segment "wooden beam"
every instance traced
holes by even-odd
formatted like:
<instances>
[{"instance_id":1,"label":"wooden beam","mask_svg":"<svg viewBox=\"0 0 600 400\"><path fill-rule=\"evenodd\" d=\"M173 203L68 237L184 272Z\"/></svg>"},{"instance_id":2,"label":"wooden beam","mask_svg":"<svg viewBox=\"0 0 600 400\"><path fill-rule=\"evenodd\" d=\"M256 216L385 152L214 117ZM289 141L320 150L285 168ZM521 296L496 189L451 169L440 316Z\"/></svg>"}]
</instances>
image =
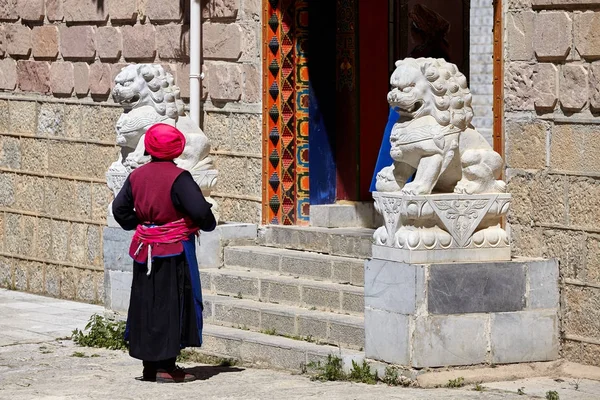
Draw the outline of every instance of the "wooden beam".
<instances>
[{"instance_id":1,"label":"wooden beam","mask_svg":"<svg viewBox=\"0 0 600 400\"><path fill-rule=\"evenodd\" d=\"M493 94L494 98L493 103L493 144L494 150L500 154L504 159L504 141L503 122L504 100L504 81L503 65L504 61L503 54L503 15L502 0L493 0L494 15L493 36Z\"/></svg>"}]
</instances>

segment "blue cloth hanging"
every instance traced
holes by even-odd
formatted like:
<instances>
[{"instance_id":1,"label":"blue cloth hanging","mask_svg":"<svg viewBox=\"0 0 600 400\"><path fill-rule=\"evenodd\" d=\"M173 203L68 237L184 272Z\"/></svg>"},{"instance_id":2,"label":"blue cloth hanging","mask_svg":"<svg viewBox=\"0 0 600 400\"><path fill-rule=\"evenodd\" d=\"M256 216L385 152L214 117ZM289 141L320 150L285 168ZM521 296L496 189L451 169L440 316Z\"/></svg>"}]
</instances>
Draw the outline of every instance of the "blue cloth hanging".
<instances>
[{"instance_id":1,"label":"blue cloth hanging","mask_svg":"<svg viewBox=\"0 0 600 400\"><path fill-rule=\"evenodd\" d=\"M371 184L369 191L372 192L376 191L376 177L378 173L384 168L393 164L393 160L390 155L391 147L390 138L393 126L397 122L400 117L399 113L397 111L390 107L390 111L387 124L385 128L384 134L377 161Z\"/></svg>"}]
</instances>

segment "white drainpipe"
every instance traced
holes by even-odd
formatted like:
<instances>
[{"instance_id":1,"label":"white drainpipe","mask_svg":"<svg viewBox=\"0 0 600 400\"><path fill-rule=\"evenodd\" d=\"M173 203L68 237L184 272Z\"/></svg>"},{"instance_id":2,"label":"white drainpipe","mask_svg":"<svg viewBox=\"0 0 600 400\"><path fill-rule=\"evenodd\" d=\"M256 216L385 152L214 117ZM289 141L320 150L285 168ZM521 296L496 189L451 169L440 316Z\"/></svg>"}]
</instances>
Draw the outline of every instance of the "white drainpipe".
<instances>
[{"instance_id":1,"label":"white drainpipe","mask_svg":"<svg viewBox=\"0 0 600 400\"><path fill-rule=\"evenodd\" d=\"M189 76L190 80L190 117L199 127L200 123L200 98L202 73L201 72L201 56L202 34L202 27L201 20L202 16L201 5L201 0L190 0L190 72Z\"/></svg>"}]
</instances>

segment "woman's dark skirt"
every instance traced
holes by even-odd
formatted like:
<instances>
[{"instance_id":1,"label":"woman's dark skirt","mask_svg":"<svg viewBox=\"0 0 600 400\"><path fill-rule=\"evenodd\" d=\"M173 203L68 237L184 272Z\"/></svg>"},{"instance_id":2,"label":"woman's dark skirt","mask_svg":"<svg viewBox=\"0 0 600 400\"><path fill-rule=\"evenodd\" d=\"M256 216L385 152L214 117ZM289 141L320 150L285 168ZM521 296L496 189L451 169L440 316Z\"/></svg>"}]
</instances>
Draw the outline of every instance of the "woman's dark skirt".
<instances>
[{"instance_id":1,"label":"woman's dark skirt","mask_svg":"<svg viewBox=\"0 0 600 400\"><path fill-rule=\"evenodd\" d=\"M126 338L129 342L129 352L132 357L146 361L159 361L176 357L182 348L190 346L195 347L202 346L202 303L197 265L195 258L195 250L193 255L184 253L175 256L153 259L151 276L147 276L147 264L133 263L133 279L127 325ZM185 246L187 250L193 246ZM194 265L190 265L190 260Z\"/></svg>"}]
</instances>

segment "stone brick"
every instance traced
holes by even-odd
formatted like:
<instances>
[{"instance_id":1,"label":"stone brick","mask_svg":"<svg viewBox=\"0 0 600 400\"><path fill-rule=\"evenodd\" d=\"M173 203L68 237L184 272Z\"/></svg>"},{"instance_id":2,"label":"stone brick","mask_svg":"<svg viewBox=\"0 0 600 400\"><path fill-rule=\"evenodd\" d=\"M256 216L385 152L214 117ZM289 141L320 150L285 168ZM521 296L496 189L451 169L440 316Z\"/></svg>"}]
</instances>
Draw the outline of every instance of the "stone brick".
<instances>
[{"instance_id":1,"label":"stone brick","mask_svg":"<svg viewBox=\"0 0 600 400\"><path fill-rule=\"evenodd\" d=\"M5 25L5 35L7 43L6 49L9 54L16 57L29 57L32 45L31 34L31 29L24 25L16 24Z\"/></svg>"},{"instance_id":2,"label":"stone brick","mask_svg":"<svg viewBox=\"0 0 600 400\"><path fill-rule=\"evenodd\" d=\"M19 260L15 260L13 268L14 268L14 289L21 291L27 291L27 267L23 262Z\"/></svg>"},{"instance_id":3,"label":"stone brick","mask_svg":"<svg viewBox=\"0 0 600 400\"><path fill-rule=\"evenodd\" d=\"M44 26L34 27L32 31L33 47L33 56L36 58L56 58L58 54L58 28L55 26L48 25Z\"/></svg>"},{"instance_id":4,"label":"stone brick","mask_svg":"<svg viewBox=\"0 0 600 400\"><path fill-rule=\"evenodd\" d=\"M530 60L534 57L533 44L534 20L535 13L531 11L526 11L524 12L507 14L507 51L508 59L514 61L523 61Z\"/></svg>"},{"instance_id":5,"label":"stone brick","mask_svg":"<svg viewBox=\"0 0 600 400\"><path fill-rule=\"evenodd\" d=\"M5 90L11 91L15 89L17 81L17 64L15 60L8 58L0 59L0 89Z\"/></svg>"},{"instance_id":6,"label":"stone brick","mask_svg":"<svg viewBox=\"0 0 600 400\"><path fill-rule=\"evenodd\" d=\"M600 62L594 62L589 65L589 95L590 107L595 111L600 110Z\"/></svg>"},{"instance_id":7,"label":"stone brick","mask_svg":"<svg viewBox=\"0 0 600 400\"><path fill-rule=\"evenodd\" d=\"M89 90L89 65L84 62L78 62L73 64L74 68L74 90L77 95L86 96Z\"/></svg>"},{"instance_id":8,"label":"stone brick","mask_svg":"<svg viewBox=\"0 0 600 400\"><path fill-rule=\"evenodd\" d=\"M262 281L261 288L261 300L276 303L298 304L299 302L301 292L299 286L271 281Z\"/></svg>"},{"instance_id":9,"label":"stone brick","mask_svg":"<svg viewBox=\"0 0 600 400\"><path fill-rule=\"evenodd\" d=\"M562 230L553 230L547 229L543 231L542 242L542 256L548 258L555 258L559 260L560 264L560 271L561 277L573 279L583 279L585 274L584 264L585 262L585 238L584 234L579 232L575 233Z\"/></svg>"},{"instance_id":10,"label":"stone brick","mask_svg":"<svg viewBox=\"0 0 600 400\"><path fill-rule=\"evenodd\" d=\"M531 7L531 0L508 0L507 5L509 10L510 9L530 9Z\"/></svg>"},{"instance_id":11,"label":"stone brick","mask_svg":"<svg viewBox=\"0 0 600 400\"><path fill-rule=\"evenodd\" d=\"M190 69L189 64L178 63L177 66L177 74L176 72L177 78L176 83L180 90L180 94L182 98L189 99L190 95L189 77L189 73ZM207 81L206 76L203 81L203 85Z\"/></svg>"},{"instance_id":12,"label":"stone brick","mask_svg":"<svg viewBox=\"0 0 600 400\"><path fill-rule=\"evenodd\" d=\"M0 0L0 21L16 21L19 17L17 11L18 10L17 5L17 0Z\"/></svg>"},{"instance_id":13,"label":"stone brick","mask_svg":"<svg viewBox=\"0 0 600 400\"><path fill-rule=\"evenodd\" d=\"M241 26L237 24L204 23L203 26L203 57L206 59L233 60L234 61L239 59L242 53L242 36L243 32Z\"/></svg>"},{"instance_id":14,"label":"stone brick","mask_svg":"<svg viewBox=\"0 0 600 400\"><path fill-rule=\"evenodd\" d=\"M95 283L93 277L94 272L87 270L79 272L77 288L76 299L86 302L92 302L96 300L96 294Z\"/></svg>"},{"instance_id":15,"label":"stone brick","mask_svg":"<svg viewBox=\"0 0 600 400\"><path fill-rule=\"evenodd\" d=\"M578 111L584 107L588 99L588 73L585 65L568 64L562 66L562 73L560 77L560 102L562 107L567 110Z\"/></svg>"},{"instance_id":16,"label":"stone brick","mask_svg":"<svg viewBox=\"0 0 600 400\"><path fill-rule=\"evenodd\" d=\"M108 16L108 8L105 3L102 7L97 1L67 0L63 0L63 9L66 22L103 22L107 20Z\"/></svg>"},{"instance_id":17,"label":"stone brick","mask_svg":"<svg viewBox=\"0 0 600 400\"><path fill-rule=\"evenodd\" d=\"M73 209L75 217L88 220L91 219L91 206L92 200L91 187L91 183L87 182L75 182L74 185L75 190L74 195Z\"/></svg>"},{"instance_id":18,"label":"stone brick","mask_svg":"<svg viewBox=\"0 0 600 400\"><path fill-rule=\"evenodd\" d=\"M110 93L111 87L111 68L109 64L99 63L95 63L90 65L89 76L90 94L93 96L106 96Z\"/></svg>"},{"instance_id":19,"label":"stone brick","mask_svg":"<svg viewBox=\"0 0 600 400\"><path fill-rule=\"evenodd\" d=\"M600 339L600 289L591 287L584 287L566 284L563 290L563 329L566 334L576 335L597 340Z\"/></svg>"},{"instance_id":20,"label":"stone brick","mask_svg":"<svg viewBox=\"0 0 600 400\"><path fill-rule=\"evenodd\" d=\"M467 315L465 316L447 316L421 317L416 319L415 330L413 337L413 358L412 363L413 367L427 367L455 365L471 365L485 363L488 342L486 333L487 315Z\"/></svg>"},{"instance_id":21,"label":"stone brick","mask_svg":"<svg viewBox=\"0 0 600 400\"><path fill-rule=\"evenodd\" d=\"M38 230L36 246L36 251L35 256L39 258L47 259L51 259L52 237L51 220L47 218L38 218Z\"/></svg>"},{"instance_id":22,"label":"stone brick","mask_svg":"<svg viewBox=\"0 0 600 400\"><path fill-rule=\"evenodd\" d=\"M157 40L157 46L158 56L162 59L168 59L189 60L189 30L185 33L180 24L170 24L168 25L156 26Z\"/></svg>"},{"instance_id":23,"label":"stone brick","mask_svg":"<svg viewBox=\"0 0 600 400\"><path fill-rule=\"evenodd\" d=\"M214 275L211 280L216 292L220 294L226 294L235 296L240 295L244 298L258 299L259 295L259 283L257 279L224 275Z\"/></svg>"},{"instance_id":24,"label":"stone brick","mask_svg":"<svg viewBox=\"0 0 600 400\"><path fill-rule=\"evenodd\" d=\"M596 59L600 58L600 12L586 12L584 13L579 13L574 15L574 40L575 48L579 54L586 59Z\"/></svg>"},{"instance_id":25,"label":"stone brick","mask_svg":"<svg viewBox=\"0 0 600 400\"><path fill-rule=\"evenodd\" d=\"M96 43L98 55L102 60L117 60L120 58L123 46L122 41L121 33L119 28L105 26L107 27L99 27L96 32Z\"/></svg>"},{"instance_id":26,"label":"stone brick","mask_svg":"<svg viewBox=\"0 0 600 400\"><path fill-rule=\"evenodd\" d=\"M74 263L83 264L85 263L86 255L86 230L87 226L85 224L75 223L70 223L69 246L69 261Z\"/></svg>"},{"instance_id":27,"label":"stone brick","mask_svg":"<svg viewBox=\"0 0 600 400\"><path fill-rule=\"evenodd\" d=\"M584 281L589 284L594 285L600 285L600 236L590 236L586 240L586 248L585 255L586 253L585 266L585 274Z\"/></svg>"},{"instance_id":28,"label":"stone brick","mask_svg":"<svg viewBox=\"0 0 600 400\"><path fill-rule=\"evenodd\" d=\"M546 133L547 127L545 123L538 120L533 121L531 120L520 121L506 120L505 131L506 138L505 142L506 150L506 166L509 168L534 169L544 169L546 162Z\"/></svg>"},{"instance_id":29,"label":"stone brick","mask_svg":"<svg viewBox=\"0 0 600 400\"><path fill-rule=\"evenodd\" d=\"M555 8L563 7L566 8L573 7L592 6L600 4L598 0L530 0L534 8L550 7Z\"/></svg>"},{"instance_id":30,"label":"stone brick","mask_svg":"<svg viewBox=\"0 0 600 400\"><path fill-rule=\"evenodd\" d=\"M258 251L254 248L238 247L224 247L224 261L227 266L237 266L252 269L256 269L276 271L280 271L280 263L281 253L277 251Z\"/></svg>"},{"instance_id":31,"label":"stone brick","mask_svg":"<svg viewBox=\"0 0 600 400\"><path fill-rule=\"evenodd\" d=\"M569 204L569 223L574 226L592 229L596 229L600 216L600 180L589 178L577 178L572 180L569 186L568 198Z\"/></svg>"},{"instance_id":32,"label":"stone brick","mask_svg":"<svg viewBox=\"0 0 600 400\"><path fill-rule=\"evenodd\" d=\"M43 21L45 14L45 9L44 0L17 0L17 5L20 17L24 20L31 21Z\"/></svg>"},{"instance_id":33,"label":"stone brick","mask_svg":"<svg viewBox=\"0 0 600 400\"><path fill-rule=\"evenodd\" d=\"M356 348L362 348L365 344L365 331L364 326L351 325L346 323L337 323L331 320L328 339L330 343L337 344L343 344L353 346Z\"/></svg>"},{"instance_id":34,"label":"stone brick","mask_svg":"<svg viewBox=\"0 0 600 400\"><path fill-rule=\"evenodd\" d=\"M556 124L553 129L550 145L550 165L553 170L563 170L586 173L593 172L600 172L600 160L597 155L600 150L600 133L594 125L560 125Z\"/></svg>"},{"instance_id":35,"label":"stone brick","mask_svg":"<svg viewBox=\"0 0 600 400\"><path fill-rule=\"evenodd\" d=\"M7 174L0 174L0 188L3 195L0 199L0 205L5 207L8 206L12 206L15 200L14 193L14 176ZM5 235L8 237L9 235Z\"/></svg>"},{"instance_id":36,"label":"stone brick","mask_svg":"<svg viewBox=\"0 0 600 400\"><path fill-rule=\"evenodd\" d=\"M410 264L401 264L374 259L367 261L365 267L365 289L364 293L365 305L370 308L383 310L399 314L413 314L416 309L416 290L425 290L425 288L415 288L416 275L418 266Z\"/></svg>"},{"instance_id":37,"label":"stone brick","mask_svg":"<svg viewBox=\"0 0 600 400\"><path fill-rule=\"evenodd\" d=\"M45 293L50 296L59 297L60 295L61 271L61 268L57 266L51 265L45 265Z\"/></svg>"},{"instance_id":38,"label":"stone brick","mask_svg":"<svg viewBox=\"0 0 600 400\"><path fill-rule=\"evenodd\" d=\"M261 0L244 0L243 3L244 19L253 19L257 20L261 17L262 11L262 7Z\"/></svg>"},{"instance_id":39,"label":"stone brick","mask_svg":"<svg viewBox=\"0 0 600 400\"><path fill-rule=\"evenodd\" d=\"M536 15L535 20L534 47L537 58L544 61L560 61L565 60L571 49L572 33L572 20L568 13L564 12L541 12Z\"/></svg>"},{"instance_id":40,"label":"stone brick","mask_svg":"<svg viewBox=\"0 0 600 400\"><path fill-rule=\"evenodd\" d=\"M3 257L0 260L0 287L5 288L12 288L13 284L12 264L13 260L9 258Z\"/></svg>"},{"instance_id":41,"label":"stone brick","mask_svg":"<svg viewBox=\"0 0 600 400\"><path fill-rule=\"evenodd\" d=\"M315 306L325 310L341 310L340 293L338 290L331 290L320 287L302 287L302 302L307 307Z\"/></svg>"},{"instance_id":42,"label":"stone brick","mask_svg":"<svg viewBox=\"0 0 600 400\"><path fill-rule=\"evenodd\" d=\"M153 61L156 53L156 48L155 27L151 25L147 24L145 25L125 26L122 28L123 40L123 55L126 60L148 60Z\"/></svg>"},{"instance_id":43,"label":"stone brick","mask_svg":"<svg viewBox=\"0 0 600 400\"><path fill-rule=\"evenodd\" d=\"M327 322L319 320L309 317L299 316L297 318L297 326L298 324L297 334L304 337L323 338L327 338Z\"/></svg>"},{"instance_id":44,"label":"stone brick","mask_svg":"<svg viewBox=\"0 0 600 400\"><path fill-rule=\"evenodd\" d=\"M26 265L28 287L28 291L34 293L39 294L45 292L44 271L44 265L40 263L36 262L24 261Z\"/></svg>"},{"instance_id":45,"label":"stone brick","mask_svg":"<svg viewBox=\"0 0 600 400\"><path fill-rule=\"evenodd\" d=\"M493 263L463 264L459 263L447 264L437 264L429 266L428 297L428 310L430 314L494 313L499 312L520 311L525 308L526 290L526 281L525 264L521 262L498 262ZM469 297L463 294L469 292Z\"/></svg>"},{"instance_id":46,"label":"stone brick","mask_svg":"<svg viewBox=\"0 0 600 400\"><path fill-rule=\"evenodd\" d=\"M526 312L493 314L491 320L491 351L493 363L510 363L544 361L551 361L558 358L560 345L559 338L559 331L557 311L531 311Z\"/></svg>"},{"instance_id":47,"label":"stone brick","mask_svg":"<svg viewBox=\"0 0 600 400\"><path fill-rule=\"evenodd\" d=\"M260 115L250 114L235 113L230 116L221 114L221 118L225 118L231 121L231 129L219 130L226 135L223 139L228 139L229 143L226 149L233 151L245 152L260 155L262 151L261 146L262 120ZM216 135L211 134L211 145L214 143L212 138ZM236 132L236 135L227 134L227 132ZM239 138L236 141L235 137Z\"/></svg>"},{"instance_id":48,"label":"stone brick","mask_svg":"<svg viewBox=\"0 0 600 400\"><path fill-rule=\"evenodd\" d=\"M135 21L138 16L138 0L124 0L116 1L112 0L114 1L109 2L109 16L112 21Z\"/></svg>"},{"instance_id":49,"label":"stone brick","mask_svg":"<svg viewBox=\"0 0 600 400\"><path fill-rule=\"evenodd\" d=\"M46 0L46 14L50 22L58 21L62 21L64 17L63 10L63 4L62 0Z\"/></svg>"},{"instance_id":50,"label":"stone brick","mask_svg":"<svg viewBox=\"0 0 600 400\"><path fill-rule=\"evenodd\" d=\"M221 18L234 19L237 17L240 6L240 0L213 0L210 4L212 5L211 16L213 18Z\"/></svg>"},{"instance_id":51,"label":"stone brick","mask_svg":"<svg viewBox=\"0 0 600 400\"><path fill-rule=\"evenodd\" d=\"M292 314L272 312L262 311L261 314L261 330L275 330L277 334L292 335L296 335L295 324L295 316Z\"/></svg>"},{"instance_id":52,"label":"stone brick","mask_svg":"<svg viewBox=\"0 0 600 400\"><path fill-rule=\"evenodd\" d=\"M261 206L260 202L249 200L243 200L220 197L218 199L220 207L220 215L221 221L234 222L259 223L261 219Z\"/></svg>"},{"instance_id":53,"label":"stone brick","mask_svg":"<svg viewBox=\"0 0 600 400\"><path fill-rule=\"evenodd\" d=\"M43 210L45 214L60 215L64 217L71 215L74 189L72 181L67 181L53 178L51 179L47 179L44 186L44 205ZM66 229L68 237L68 224L66 228L62 227L60 229ZM67 237L65 243L69 241ZM56 232L53 236L56 237Z\"/></svg>"},{"instance_id":54,"label":"stone brick","mask_svg":"<svg viewBox=\"0 0 600 400\"><path fill-rule=\"evenodd\" d=\"M286 255L282 255L281 260L281 272L297 276L311 277L312 278L330 279L332 274L331 261L325 258L318 257L297 257Z\"/></svg>"},{"instance_id":55,"label":"stone brick","mask_svg":"<svg viewBox=\"0 0 600 400\"><path fill-rule=\"evenodd\" d=\"M78 277L78 270L74 268L62 267L60 272L61 276L60 295L63 298L72 300L76 298Z\"/></svg>"},{"instance_id":56,"label":"stone brick","mask_svg":"<svg viewBox=\"0 0 600 400\"><path fill-rule=\"evenodd\" d=\"M539 63L534 68L533 80L534 92L534 104L536 108L552 110L555 108L558 97L557 91L558 87L558 69L556 65L547 63Z\"/></svg>"},{"instance_id":57,"label":"stone brick","mask_svg":"<svg viewBox=\"0 0 600 400\"><path fill-rule=\"evenodd\" d=\"M242 68L243 80L242 101L249 103L260 103L262 95L261 89L262 81L262 75L258 67L254 65L243 65Z\"/></svg>"},{"instance_id":58,"label":"stone brick","mask_svg":"<svg viewBox=\"0 0 600 400\"><path fill-rule=\"evenodd\" d=\"M526 63L519 62L508 64L505 73L504 83L505 87L505 106L507 110L514 111L533 111L534 107L533 72L533 66Z\"/></svg>"},{"instance_id":59,"label":"stone brick","mask_svg":"<svg viewBox=\"0 0 600 400\"><path fill-rule=\"evenodd\" d=\"M213 101L220 102L236 101L240 100L242 92L241 87L242 78L241 67L235 64L215 63L211 63L208 67L208 83L210 90L210 96Z\"/></svg>"},{"instance_id":60,"label":"stone brick","mask_svg":"<svg viewBox=\"0 0 600 400\"><path fill-rule=\"evenodd\" d=\"M101 221L105 219L107 214L107 210L110 203L113 199L112 193L106 185L100 184L94 184L92 188L92 219L97 221Z\"/></svg>"},{"instance_id":61,"label":"stone brick","mask_svg":"<svg viewBox=\"0 0 600 400\"><path fill-rule=\"evenodd\" d=\"M37 103L29 101L11 101L9 104L10 131L14 133L35 135L37 131Z\"/></svg>"},{"instance_id":62,"label":"stone brick","mask_svg":"<svg viewBox=\"0 0 600 400\"><path fill-rule=\"evenodd\" d=\"M148 2L146 10L146 14L152 22L178 21L182 18L182 13L180 8L180 4L181 4L179 0L148 0Z\"/></svg>"},{"instance_id":63,"label":"stone brick","mask_svg":"<svg viewBox=\"0 0 600 400\"><path fill-rule=\"evenodd\" d=\"M62 27L60 31L60 47L63 58L68 59L80 59L93 60L96 54L95 33L95 28L91 26L72 26L68 27Z\"/></svg>"},{"instance_id":64,"label":"stone brick","mask_svg":"<svg viewBox=\"0 0 600 400\"><path fill-rule=\"evenodd\" d=\"M4 133L8 132L10 124L9 119L9 104L8 100L4 100L0 99L0 133ZM2 64L3 64L0 59L0 71L2 71Z\"/></svg>"},{"instance_id":65,"label":"stone brick","mask_svg":"<svg viewBox=\"0 0 600 400\"><path fill-rule=\"evenodd\" d=\"M15 200L14 207L18 209L33 212L38 212L42 210L43 206L43 197L44 193L42 189L44 185L44 180L40 177L24 175L16 175L14 180Z\"/></svg>"},{"instance_id":66,"label":"stone brick","mask_svg":"<svg viewBox=\"0 0 600 400\"><path fill-rule=\"evenodd\" d=\"M48 62L36 61L27 61L19 60L17 63L17 76L19 89L26 92L48 93L50 90L50 65Z\"/></svg>"},{"instance_id":67,"label":"stone brick","mask_svg":"<svg viewBox=\"0 0 600 400\"><path fill-rule=\"evenodd\" d=\"M48 147L46 141L35 138L21 138L21 168L28 171L39 172L47 172L48 168Z\"/></svg>"},{"instance_id":68,"label":"stone brick","mask_svg":"<svg viewBox=\"0 0 600 400\"><path fill-rule=\"evenodd\" d=\"M530 183L530 192L532 204L532 216L534 221L545 223L557 223L561 224L565 222L566 218L566 206L564 196L565 190L567 183L565 177L553 175L537 174Z\"/></svg>"},{"instance_id":69,"label":"stone brick","mask_svg":"<svg viewBox=\"0 0 600 400\"><path fill-rule=\"evenodd\" d=\"M82 131L84 134L83 138L99 141L113 143L115 138L115 132L114 127L119 117L122 112L122 108L110 107L84 106L82 109Z\"/></svg>"},{"instance_id":70,"label":"stone brick","mask_svg":"<svg viewBox=\"0 0 600 400\"><path fill-rule=\"evenodd\" d=\"M4 25L0 25L0 58L4 58L7 48L7 41L6 37L5 26Z\"/></svg>"},{"instance_id":71,"label":"stone brick","mask_svg":"<svg viewBox=\"0 0 600 400\"><path fill-rule=\"evenodd\" d=\"M239 23L242 30L242 53L239 59L240 62L254 63L255 64L261 62L260 55L261 24L257 21Z\"/></svg>"},{"instance_id":72,"label":"stone brick","mask_svg":"<svg viewBox=\"0 0 600 400\"><path fill-rule=\"evenodd\" d=\"M559 289L559 264L555 258L550 260L533 260L527 262L528 295L527 302L528 309L553 309L558 310L560 305L559 302L560 298Z\"/></svg>"},{"instance_id":73,"label":"stone brick","mask_svg":"<svg viewBox=\"0 0 600 400\"><path fill-rule=\"evenodd\" d=\"M73 91L75 83L74 78L74 68L72 63L68 62L55 62L51 64L50 77L50 87L53 94L60 95L70 96Z\"/></svg>"}]
</instances>

